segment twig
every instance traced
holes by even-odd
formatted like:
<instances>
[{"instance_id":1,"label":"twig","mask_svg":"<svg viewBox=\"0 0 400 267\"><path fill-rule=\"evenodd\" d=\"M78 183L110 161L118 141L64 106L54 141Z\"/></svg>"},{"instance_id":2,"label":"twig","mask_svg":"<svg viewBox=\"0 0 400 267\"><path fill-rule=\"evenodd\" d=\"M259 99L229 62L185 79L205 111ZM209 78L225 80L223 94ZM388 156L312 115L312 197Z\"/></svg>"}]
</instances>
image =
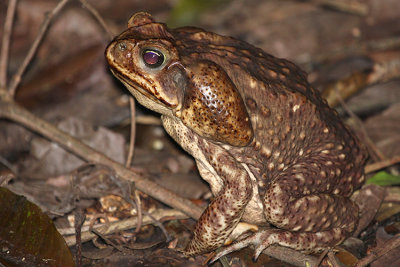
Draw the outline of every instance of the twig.
<instances>
[{"instance_id":1,"label":"twig","mask_svg":"<svg viewBox=\"0 0 400 267\"><path fill-rule=\"evenodd\" d=\"M395 192L391 192L391 190L387 190L383 202L388 203L394 203L399 204L400 202L400 196L399 194Z\"/></svg>"},{"instance_id":2,"label":"twig","mask_svg":"<svg viewBox=\"0 0 400 267\"><path fill-rule=\"evenodd\" d=\"M38 34L35 39L23 62L14 76L9 87L9 93L11 97L14 96L16 89L20 83L21 81L22 76L25 71L31 60L35 54L39 45L43 38L43 37L47 30L54 16L57 15L69 0L61 0L57 5L51 12L47 14L45 19L42 24Z\"/></svg>"},{"instance_id":3,"label":"twig","mask_svg":"<svg viewBox=\"0 0 400 267\"><path fill-rule=\"evenodd\" d=\"M97 10L92 7L86 0L79 0L82 4L96 19L103 28L107 33L110 40L115 36L104 21L104 20L100 15Z\"/></svg>"},{"instance_id":4,"label":"twig","mask_svg":"<svg viewBox=\"0 0 400 267\"><path fill-rule=\"evenodd\" d=\"M400 77L400 60L397 58L389 61L379 62L375 63L373 67L373 71L369 74L367 80L367 84L372 84L386 81Z\"/></svg>"},{"instance_id":5,"label":"twig","mask_svg":"<svg viewBox=\"0 0 400 267\"><path fill-rule=\"evenodd\" d=\"M121 252L123 252L123 250L121 246L114 244L114 242L113 242L104 235L98 231L94 229L92 231L96 236L101 238L106 244L116 249ZM98 239L94 239L92 240L96 242L97 240ZM99 245L102 247L105 245ZM99 243L97 241L97 245L98 244L101 244ZM97 246L96 243L95 246Z\"/></svg>"},{"instance_id":6,"label":"twig","mask_svg":"<svg viewBox=\"0 0 400 267\"><path fill-rule=\"evenodd\" d=\"M95 225L93 228L105 235L106 235L130 229L137 227L138 222L136 217L126 219L109 223L106 225ZM177 219L187 219L188 216L176 210L157 210L150 214L153 218L144 215L142 225L154 224L154 220L158 221L164 218ZM97 236L92 233L86 225L82 229L82 242L88 241ZM75 245L75 236L66 236L65 239L68 246L72 246ZM59 232L65 235L67 233L73 233L73 229L58 229Z\"/></svg>"},{"instance_id":7,"label":"twig","mask_svg":"<svg viewBox=\"0 0 400 267\"><path fill-rule=\"evenodd\" d=\"M138 190L134 190L134 197L136 205L137 211L137 220L138 222L134 233L137 234L139 233L142 225L143 217L143 213L141 207L141 201L140 196Z\"/></svg>"},{"instance_id":8,"label":"twig","mask_svg":"<svg viewBox=\"0 0 400 267\"><path fill-rule=\"evenodd\" d=\"M329 250L330 249L325 249L320 255L318 258L318 260L316 261L314 266L312 267L316 267L320 266L320 265L327 254L328 254Z\"/></svg>"},{"instance_id":9,"label":"twig","mask_svg":"<svg viewBox=\"0 0 400 267\"><path fill-rule=\"evenodd\" d=\"M400 163L400 156L395 156L395 157L370 164L368 164L365 168L365 173L371 173L384 168L391 166L395 164Z\"/></svg>"},{"instance_id":10,"label":"twig","mask_svg":"<svg viewBox=\"0 0 400 267\"><path fill-rule=\"evenodd\" d=\"M131 120L130 143L126 163L126 168L130 168L132 161L134 153L135 143L136 130L135 113L135 101L131 95L129 99L130 106ZM134 191L134 199L136 204L136 208L138 217L138 222L137 226L135 230L135 234L139 233L142 225L143 215L141 207L141 201L140 196L137 190L135 188Z\"/></svg>"},{"instance_id":11,"label":"twig","mask_svg":"<svg viewBox=\"0 0 400 267\"><path fill-rule=\"evenodd\" d=\"M136 124L151 125L162 125L160 118L152 115L138 115L136 118Z\"/></svg>"},{"instance_id":12,"label":"twig","mask_svg":"<svg viewBox=\"0 0 400 267\"><path fill-rule=\"evenodd\" d=\"M125 167L129 168L131 165L133 157L135 144L136 127L135 116L135 101L131 95L129 98L130 107L131 119L130 139L130 143L129 150Z\"/></svg>"},{"instance_id":13,"label":"twig","mask_svg":"<svg viewBox=\"0 0 400 267\"><path fill-rule=\"evenodd\" d=\"M83 213L81 208L79 208L75 210L74 215L74 222L76 245L76 267L81 267L82 265L82 250L81 233L81 229L83 224L85 220L85 216Z\"/></svg>"},{"instance_id":14,"label":"twig","mask_svg":"<svg viewBox=\"0 0 400 267\"><path fill-rule=\"evenodd\" d=\"M3 34L1 49L0 54L0 89L2 89L6 88L7 84L7 69L9 53L10 42L12 30L12 26L13 24L16 7L17 0L9 0L9 4L7 10L4 27Z\"/></svg>"},{"instance_id":15,"label":"twig","mask_svg":"<svg viewBox=\"0 0 400 267\"><path fill-rule=\"evenodd\" d=\"M315 55L310 59L307 58L308 64L309 62L320 63L325 62L335 58L341 57L345 57L359 55L368 55L374 52L386 51L391 50L397 50L400 46L400 37L391 37L377 40L362 42L364 43L357 43L338 48L333 50ZM306 63L303 58L298 58L294 60L299 63L303 62Z\"/></svg>"},{"instance_id":16,"label":"twig","mask_svg":"<svg viewBox=\"0 0 400 267\"><path fill-rule=\"evenodd\" d=\"M374 249L375 250L370 251L370 254L365 257L357 262L355 266L356 267L361 267L366 266L380 257L387 253L391 250L396 248L400 246L400 234L398 234L393 237L387 241L381 246Z\"/></svg>"},{"instance_id":17,"label":"twig","mask_svg":"<svg viewBox=\"0 0 400 267\"><path fill-rule=\"evenodd\" d=\"M367 15L368 11L368 6L365 4L353 1L348 1L326 0L310 0L310 1L320 5L326 6L340 11L356 15L363 16Z\"/></svg>"},{"instance_id":18,"label":"twig","mask_svg":"<svg viewBox=\"0 0 400 267\"><path fill-rule=\"evenodd\" d=\"M333 267L342 267L343 265L339 263L333 252L330 250L327 255Z\"/></svg>"}]
</instances>

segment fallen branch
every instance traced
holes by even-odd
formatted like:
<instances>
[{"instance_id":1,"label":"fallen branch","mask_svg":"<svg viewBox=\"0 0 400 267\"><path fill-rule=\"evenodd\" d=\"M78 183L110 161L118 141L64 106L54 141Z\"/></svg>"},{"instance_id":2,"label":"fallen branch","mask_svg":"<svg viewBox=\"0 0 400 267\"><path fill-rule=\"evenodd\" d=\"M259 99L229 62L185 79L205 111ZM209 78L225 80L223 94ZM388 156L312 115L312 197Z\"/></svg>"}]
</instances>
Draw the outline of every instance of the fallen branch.
<instances>
[{"instance_id":1,"label":"fallen branch","mask_svg":"<svg viewBox=\"0 0 400 267\"><path fill-rule=\"evenodd\" d=\"M118 177L128 181L134 182L137 189L174 208L182 211L194 219L198 219L201 215L202 209L189 201L151 181L128 169L119 163L111 159L73 137L60 130L50 123L36 116L18 105L11 100L7 99L3 99L0 103L0 117L9 119L13 121L17 122L30 129L59 144L66 149L86 161L108 166L114 170Z\"/></svg>"}]
</instances>

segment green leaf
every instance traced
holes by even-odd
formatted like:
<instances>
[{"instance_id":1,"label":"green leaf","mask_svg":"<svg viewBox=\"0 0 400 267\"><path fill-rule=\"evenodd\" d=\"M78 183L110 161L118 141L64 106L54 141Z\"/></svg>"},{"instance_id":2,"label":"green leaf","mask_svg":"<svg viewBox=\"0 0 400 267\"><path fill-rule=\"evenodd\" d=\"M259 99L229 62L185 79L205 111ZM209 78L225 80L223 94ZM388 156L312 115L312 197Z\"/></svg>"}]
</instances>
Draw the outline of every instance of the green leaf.
<instances>
[{"instance_id":1,"label":"green leaf","mask_svg":"<svg viewBox=\"0 0 400 267\"><path fill-rule=\"evenodd\" d=\"M369 179L368 179L366 183L369 184L375 184L381 186L385 186L400 185L400 177L388 173L384 171L380 171L382 172L379 172Z\"/></svg>"},{"instance_id":2,"label":"green leaf","mask_svg":"<svg viewBox=\"0 0 400 267\"><path fill-rule=\"evenodd\" d=\"M42 212L40 208L23 197L15 194L5 188L0 187L0 262L6 266L48 266L71 267L75 265L72 255L62 236L59 234L50 218Z\"/></svg>"},{"instance_id":3,"label":"green leaf","mask_svg":"<svg viewBox=\"0 0 400 267\"><path fill-rule=\"evenodd\" d=\"M170 14L170 18L167 23L169 27L173 28L182 26L186 26L194 24L197 20L201 13L205 12L210 9L221 6L227 0L206 0L208 1L200 0L180 0L173 8Z\"/></svg>"}]
</instances>

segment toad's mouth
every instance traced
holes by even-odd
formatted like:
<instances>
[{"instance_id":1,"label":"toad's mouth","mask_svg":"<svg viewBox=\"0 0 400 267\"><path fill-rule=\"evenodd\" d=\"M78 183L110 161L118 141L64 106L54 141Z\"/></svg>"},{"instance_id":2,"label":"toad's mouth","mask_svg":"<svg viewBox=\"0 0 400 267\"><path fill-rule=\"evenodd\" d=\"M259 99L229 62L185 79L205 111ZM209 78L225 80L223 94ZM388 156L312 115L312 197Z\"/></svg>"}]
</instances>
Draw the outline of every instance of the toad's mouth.
<instances>
[{"instance_id":1,"label":"toad's mouth","mask_svg":"<svg viewBox=\"0 0 400 267\"><path fill-rule=\"evenodd\" d=\"M153 99L155 101L160 101L164 103L165 102L161 99L156 98L153 94L149 93L149 91L143 88L140 84L136 82L126 75L118 71L119 70L112 67L110 69L114 76L118 78L126 87L133 95L137 92L141 94L147 98Z\"/></svg>"},{"instance_id":2,"label":"toad's mouth","mask_svg":"<svg viewBox=\"0 0 400 267\"><path fill-rule=\"evenodd\" d=\"M153 92L145 88L147 87L142 84L137 82L129 75L123 72L119 71L119 69L118 68L110 67L110 69L114 76L120 80L126 87L135 98L140 95L156 103L158 103L166 107L167 108L176 108L177 104L176 103L172 103L166 99L163 98L161 93L157 92L158 91Z\"/></svg>"}]
</instances>

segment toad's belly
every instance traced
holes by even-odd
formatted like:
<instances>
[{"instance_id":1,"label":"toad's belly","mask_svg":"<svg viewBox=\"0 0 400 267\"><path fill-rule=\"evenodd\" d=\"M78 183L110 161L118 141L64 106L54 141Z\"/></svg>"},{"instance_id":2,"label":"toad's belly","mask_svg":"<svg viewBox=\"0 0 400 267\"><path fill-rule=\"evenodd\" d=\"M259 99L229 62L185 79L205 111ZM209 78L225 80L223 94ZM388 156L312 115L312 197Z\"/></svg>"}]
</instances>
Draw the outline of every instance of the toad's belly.
<instances>
[{"instance_id":1,"label":"toad's belly","mask_svg":"<svg viewBox=\"0 0 400 267\"><path fill-rule=\"evenodd\" d=\"M256 178L245 163L242 163L242 165L246 170L251 178L253 190L251 199L247 205L246 207L243 215L241 221L254 224L261 225L266 224L267 222L265 218L263 210L264 210L263 201L264 201L260 195L258 189Z\"/></svg>"}]
</instances>

